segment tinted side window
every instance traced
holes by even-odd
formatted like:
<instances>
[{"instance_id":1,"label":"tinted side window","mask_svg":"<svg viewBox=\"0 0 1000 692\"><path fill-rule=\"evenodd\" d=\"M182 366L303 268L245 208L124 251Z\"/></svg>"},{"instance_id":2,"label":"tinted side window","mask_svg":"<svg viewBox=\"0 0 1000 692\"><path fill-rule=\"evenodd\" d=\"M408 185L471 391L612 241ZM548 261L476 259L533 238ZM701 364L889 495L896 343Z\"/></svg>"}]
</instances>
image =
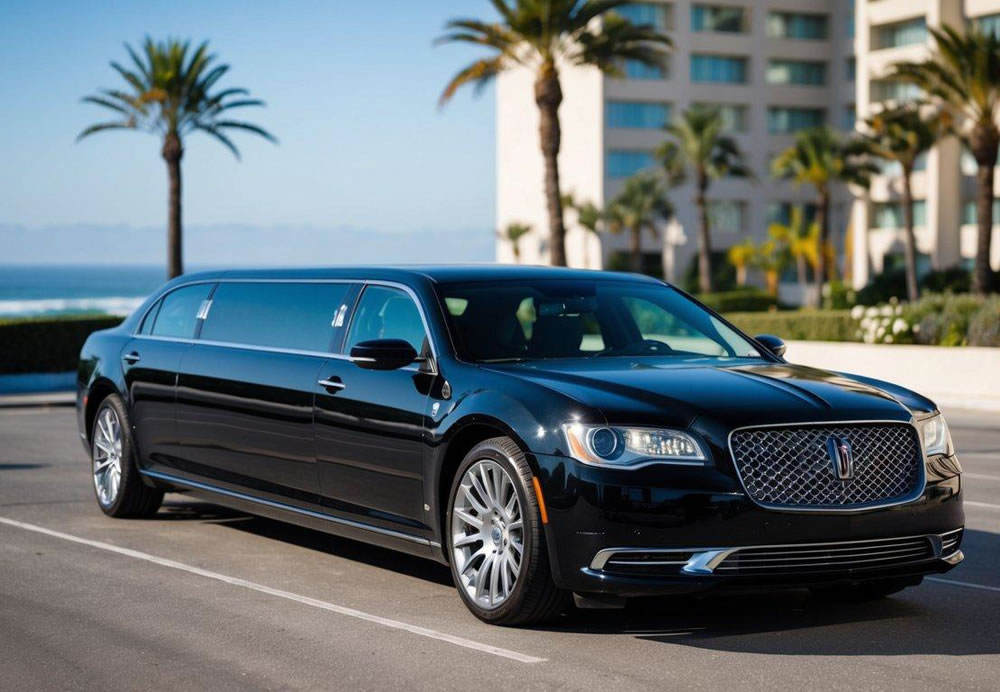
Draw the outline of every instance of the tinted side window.
<instances>
[{"instance_id":1,"label":"tinted side window","mask_svg":"<svg viewBox=\"0 0 1000 692\"><path fill-rule=\"evenodd\" d=\"M350 284L340 283L221 282L214 295L211 308L200 335L200 339L267 347L324 352L329 351L334 319L346 296Z\"/></svg>"},{"instance_id":2,"label":"tinted side window","mask_svg":"<svg viewBox=\"0 0 1000 692\"><path fill-rule=\"evenodd\" d=\"M181 338L193 338L197 321L197 315L202 303L210 294L213 284L209 283L202 283L180 288L170 293L163 298L152 330L152 335Z\"/></svg>"},{"instance_id":3,"label":"tinted side window","mask_svg":"<svg viewBox=\"0 0 1000 692\"><path fill-rule=\"evenodd\" d=\"M347 351L359 342L380 339L402 339L410 343L419 354L425 350L426 336L423 323L417 307L408 294L401 290L382 286L367 286L364 291L351 323L347 344Z\"/></svg>"},{"instance_id":4,"label":"tinted side window","mask_svg":"<svg viewBox=\"0 0 1000 692\"><path fill-rule=\"evenodd\" d=\"M157 301L147 312L137 333L143 335L147 335L151 334L154 323L162 301Z\"/></svg>"}]
</instances>

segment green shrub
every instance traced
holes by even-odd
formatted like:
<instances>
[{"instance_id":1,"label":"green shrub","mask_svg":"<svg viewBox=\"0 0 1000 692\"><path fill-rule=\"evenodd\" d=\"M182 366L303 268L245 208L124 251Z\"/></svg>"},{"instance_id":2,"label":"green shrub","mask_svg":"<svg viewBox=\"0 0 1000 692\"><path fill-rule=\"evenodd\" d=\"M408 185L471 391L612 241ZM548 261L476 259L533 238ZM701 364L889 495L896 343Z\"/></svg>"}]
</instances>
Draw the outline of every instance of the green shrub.
<instances>
[{"instance_id":1,"label":"green shrub","mask_svg":"<svg viewBox=\"0 0 1000 692\"><path fill-rule=\"evenodd\" d=\"M972 346L981 346L1000 347L1000 297L995 296L986 300L981 308L975 315L970 322L968 330L968 344Z\"/></svg>"},{"instance_id":2,"label":"green shrub","mask_svg":"<svg viewBox=\"0 0 1000 692\"><path fill-rule=\"evenodd\" d=\"M710 308L719 313L768 311L777 307L777 300L767 292L754 288L743 288L737 290L707 294L697 294L696 298Z\"/></svg>"},{"instance_id":3,"label":"green shrub","mask_svg":"<svg viewBox=\"0 0 1000 692\"><path fill-rule=\"evenodd\" d=\"M710 262L712 270L712 286L714 291L719 292L731 291L737 288L736 268L728 261L727 251L712 251ZM700 290L699 281L698 259L697 252L691 258L680 284L683 289L693 294Z\"/></svg>"},{"instance_id":4,"label":"green shrub","mask_svg":"<svg viewBox=\"0 0 1000 692\"><path fill-rule=\"evenodd\" d=\"M94 331L118 325L124 318L104 315L75 315L71 316L0 319L0 374L59 372L76 370L81 348L87 337Z\"/></svg>"},{"instance_id":5,"label":"green shrub","mask_svg":"<svg viewBox=\"0 0 1000 692\"><path fill-rule=\"evenodd\" d=\"M753 336L760 334L772 334L787 340L858 341L857 325L848 310L804 310L798 311L764 313L754 312L728 313L726 318L743 331Z\"/></svg>"}]
</instances>

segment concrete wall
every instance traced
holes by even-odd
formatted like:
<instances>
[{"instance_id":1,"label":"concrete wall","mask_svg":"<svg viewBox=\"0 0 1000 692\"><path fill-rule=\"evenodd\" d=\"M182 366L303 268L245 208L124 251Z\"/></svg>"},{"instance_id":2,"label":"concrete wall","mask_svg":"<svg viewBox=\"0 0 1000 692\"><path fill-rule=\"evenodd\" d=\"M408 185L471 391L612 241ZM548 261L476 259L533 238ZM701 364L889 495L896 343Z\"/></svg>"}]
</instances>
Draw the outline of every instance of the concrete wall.
<instances>
[{"instance_id":1,"label":"concrete wall","mask_svg":"<svg viewBox=\"0 0 1000 692\"><path fill-rule=\"evenodd\" d=\"M910 346L906 345L878 345L808 341L790 341L787 346L786 359L793 363L876 378L904 386L931 398L941 407L974 408L998 413L996 423L1000 428L1000 348Z\"/></svg>"}]
</instances>

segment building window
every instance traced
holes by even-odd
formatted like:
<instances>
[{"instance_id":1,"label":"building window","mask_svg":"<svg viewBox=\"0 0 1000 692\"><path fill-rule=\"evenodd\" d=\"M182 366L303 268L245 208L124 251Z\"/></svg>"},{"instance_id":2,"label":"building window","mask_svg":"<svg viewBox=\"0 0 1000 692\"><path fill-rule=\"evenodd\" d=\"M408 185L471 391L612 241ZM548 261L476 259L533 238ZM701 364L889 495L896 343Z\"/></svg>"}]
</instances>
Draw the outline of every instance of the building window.
<instances>
[{"instance_id":1,"label":"building window","mask_svg":"<svg viewBox=\"0 0 1000 692\"><path fill-rule=\"evenodd\" d=\"M922 43L926 42L928 34L925 17L920 17L914 19L873 28L872 48L876 50L903 46Z\"/></svg>"},{"instance_id":2,"label":"building window","mask_svg":"<svg viewBox=\"0 0 1000 692\"><path fill-rule=\"evenodd\" d=\"M640 2L625 5L615 8L615 12L635 25L651 25L660 31L673 30L673 5L662 3Z\"/></svg>"},{"instance_id":3,"label":"building window","mask_svg":"<svg viewBox=\"0 0 1000 692\"><path fill-rule=\"evenodd\" d=\"M856 58L851 57L846 59L845 64L845 79L848 81L856 81Z\"/></svg>"},{"instance_id":4,"label":"building window","mask_svg":"<svg viewBox=\"0 0 1000 692\"><path fill-rule=\"evenodd\" d=\"M1000 36L1000 14L995 14L978 17L974 20L974 24L982 33Z\"/></svg>"},{"instance_id":5,"label":"building window","mask_svg":"<svg viewBox=\"0 0 1000 692\"><path fill-rule=\"evenodd\" d=\"M714 109L718 111L723 123L723 129L728 132L735 133L743 133L748 131L749 125L748 107L744 105L729 104L695 103L691 105L696 108L709 109Z\"/></svg>"},{"instance_id":6,"label":"building window","mask_svg":"<svg viewBox=\"0 0 1000 692\"><path fill-rule=\"evenodd\" d=\"M720 200L712 200L707 203L707 210L710 226L712 230L723 232L742 232L746 227L747 205L746 201Z\"/></svg>"},{"instance_id":7,"label":"building window","mask_svg":"<svg viewBox=\"0 0 1000 692\"><path fill-rule=\"evenodd\" d=\"M856 104L851 104L844 107L842 118L842 129L847 130L854 130L856 123Z\"/></svg>"},{"instance_id":8,"label":"building window","mask_svg":"<svg viewBox=\"0 0 1000 692\"><path fill-rule=\"evenodd\" d=\"M667 72L665 64L660 64L648 65L637 60L627 59L624 63L623 71L626 78L637 80L661 80L666 78Z\"/></svg>"},{"instance_id":9,"label":"building window","mask_svg":"<svg viewBox=\"0 0 1000 692\"><path fill-rule=\"evenodd\" d=\"M902 205L898 202L886 202L873 204L873 227L880 229L897 229L903 227L903 214ZM921 227L926 225L926 202L922 200L913 201L913 218L915 227Z\"/></svg>"},{"instance_id":10,"label":"building window","mask_svg":"<svg viewBox=\"0 0 1000 692\"><path fill-rule=\"evenodd\" d=\"M813 128L822 126L825 121L825 113L824 109L810 108L780 107L769 107L768 112L768 131L772 134L784 134L793 133L803 129Z\"/></svg>"},{"instance_id":11,"label":"building window","mask_svg":"<svg viewBox=\"0 0 1000 692\"><path fill-rule=\"evenodd\" d=\"M772 202L767 205L766 212L767 224L779 224L785 226L791 224L792 210L797 206L803 209L804 223L811 224L815 219L817 207L814 203L798 204L790 202Z\"/></svg>"},{"instance_id":12,"label":"building window","mask_svg":"<svg viewBox=\"0 0 1000 692\"><path fill-rule=\"evenodd\" d=\"M767 81L772 84L781 84L815 86L825 85L826 79L826 64L822 62L773 59L769 61L767 72Z\"/></svg>"},{"instance_id":13,"label":"building window","mask_svg":"<svg viewBox=\"0 0 1000 692\"><path fill-rule=\"evenodd\" d=\"M828 35L828 16L824 14L802 13L774 11L768 13L767 24L767 35L771 38L807 39L826 39Z\"/></svg>"},{"instance_id":14,"label":"building window","mask_svg":"<svg viewBox=\"0 0 1000 692\"><path fill-rule=\"evenodd\" d=\"M652 152L639 150L608 150L606 164L606 170L608 178L627 178L639 172L653 167L656 163Z\"/></svg>"},{"instance_id":15,"label":"building window","mask_svg":"<svg viewBox=\"0 0 1000 692\"><path fill-rule=\"evenodd\" d=\"M977 202L974 200L968 200L963 203L961 218L961 225L975 225L978 221L978 215ZM993 226L1000 225L1000 199L994 199L992 206Z\"/></svg>"},{"instance_id":16,"label":"building window","mask_svg":"<svg viewBox=\"0 0 1000 692\"><path fill-rule=\"evenodd\" d=\"M670 105L665 103L644 102L608 101L606 107L606 113L607 127L612 128L643 129L662 129L668 124L670 116Z\"/></svg>"},{"instance_id":17,"label":"building window","mask_svg":"<svg viewBox=\"0 0 1000 692\"><path fill-rule=\"evenodd\" d=\"M740 7L696 4L691 7L691 31L699 32L747 33L749 23L746 10Z\"/></svg>"},{"instance_id":18,"label":"building window","mask_svg":"<svg viewBox=\"0 0 1000 692\"><path fill-rule=\"evenodd\" d=\"M690 79L695 82L743 84L747 82L748 58L697 54L691 54Z\"/></svg>"},{"instance_id":19,"label":"building window","mask_svg":"<svg viewBox=\"0 0 1000 692\"><path fill-rule=\"evenodd\" d=\"M870 83L871 100L875 102L880 102L893 101L899 103L904 103L919 100L923 97L923 92L918 86L909 83L889 80L875 80Z\"/></svg>"}]
</instances>

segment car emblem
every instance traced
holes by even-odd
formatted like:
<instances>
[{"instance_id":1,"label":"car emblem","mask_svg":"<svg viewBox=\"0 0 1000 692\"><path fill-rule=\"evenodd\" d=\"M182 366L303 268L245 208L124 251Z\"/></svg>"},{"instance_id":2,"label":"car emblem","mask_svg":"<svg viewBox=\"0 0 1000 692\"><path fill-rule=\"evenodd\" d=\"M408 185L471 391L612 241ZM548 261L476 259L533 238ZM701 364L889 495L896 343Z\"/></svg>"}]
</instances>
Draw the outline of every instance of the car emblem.
<instances>
[{"instance_id":1,"label":"car emblem","mask_svg":"<svg viewBox=\"0 0 1000 692\"><path fill-rule=\"evenodd\" d=\"M849 442L845 439L840 437L832 436L827 441L828 453L832 464L835 477L844 481L852 479L854 474L854 463L852 449Z\"/></svg>"}]
</instances>

